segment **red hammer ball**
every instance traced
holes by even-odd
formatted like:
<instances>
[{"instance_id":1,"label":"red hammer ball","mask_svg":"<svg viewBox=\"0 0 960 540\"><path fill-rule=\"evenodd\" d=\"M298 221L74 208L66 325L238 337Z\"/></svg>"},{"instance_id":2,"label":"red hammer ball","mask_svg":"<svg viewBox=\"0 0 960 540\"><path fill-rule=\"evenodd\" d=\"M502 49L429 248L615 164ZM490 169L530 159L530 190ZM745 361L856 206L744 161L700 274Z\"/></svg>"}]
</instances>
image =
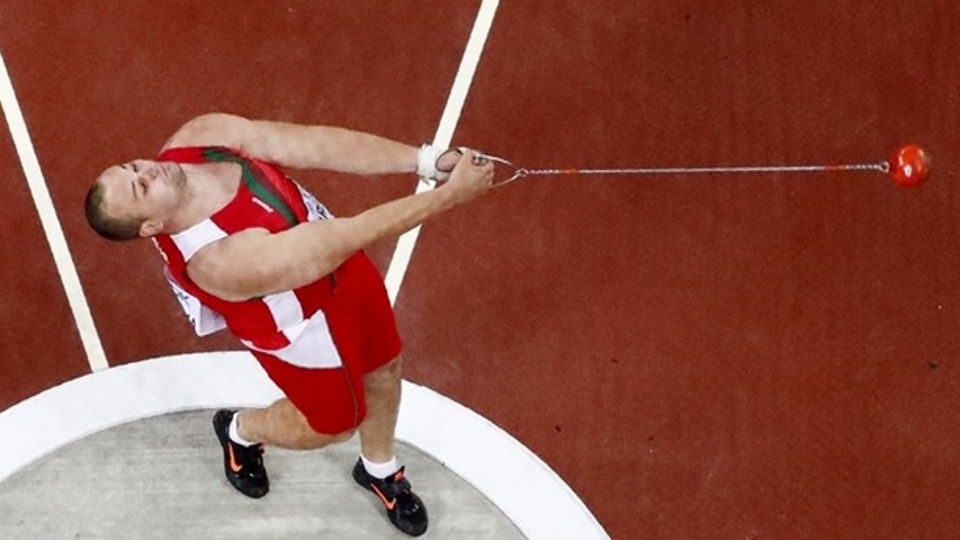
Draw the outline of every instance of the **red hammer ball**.
<instances>
[{"instance_id":1,"label":"red hammer ball","mask_svg":"<svg viewBox=\"0 0 960 540\"><path fill-rule=\"evenodd\" d=\"M909 144L898 149L891 159L889 173L894 183L903 188L912 188L920 186L928 177L931 169L931 161L928 153L922 148L915 144Z\"/></svg>"}]
</instances>

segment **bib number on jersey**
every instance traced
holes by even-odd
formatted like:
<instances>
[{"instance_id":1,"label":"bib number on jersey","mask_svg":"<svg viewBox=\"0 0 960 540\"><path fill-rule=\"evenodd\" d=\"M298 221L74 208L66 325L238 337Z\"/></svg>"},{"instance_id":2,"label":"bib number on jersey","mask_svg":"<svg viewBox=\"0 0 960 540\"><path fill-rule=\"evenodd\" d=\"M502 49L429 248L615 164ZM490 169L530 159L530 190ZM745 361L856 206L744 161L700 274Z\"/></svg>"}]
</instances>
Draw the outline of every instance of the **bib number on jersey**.
<instances>
[{"instance_id":1,"label":"bib number on jersey","mask_svg":"<svg viewBox=\"0 0 960 540\"><path fill-rule=\"evenodd\" d=\"M185 313L196 334L201 337L212 334L227 327L225 320L220 314L203 305L199 299L185 290L167 273L165 268L165 276L173 291L175 296Z\"/></svg>"}]
</instances>

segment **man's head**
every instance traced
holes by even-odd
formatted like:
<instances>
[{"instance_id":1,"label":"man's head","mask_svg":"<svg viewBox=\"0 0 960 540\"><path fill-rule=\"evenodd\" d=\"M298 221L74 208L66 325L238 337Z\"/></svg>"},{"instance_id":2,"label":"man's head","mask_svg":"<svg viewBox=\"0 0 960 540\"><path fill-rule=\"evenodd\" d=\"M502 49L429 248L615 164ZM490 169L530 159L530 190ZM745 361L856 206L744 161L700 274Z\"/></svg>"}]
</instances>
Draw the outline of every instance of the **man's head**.
<instances>
[{"instance_id":1,"label":"man's head","mask_svg":"<svg viewBox=\"0 0 960 540\"><path fill-rule=\"evenodd\" d=\"M108 168L98 177L87 194L85 207L88 223L99 235L111 240L126 240L153 236L163 231L165 226L174 215L183 198L185 179L183 171L176 163L138 160Z\"/></svg>"}]
</instances>

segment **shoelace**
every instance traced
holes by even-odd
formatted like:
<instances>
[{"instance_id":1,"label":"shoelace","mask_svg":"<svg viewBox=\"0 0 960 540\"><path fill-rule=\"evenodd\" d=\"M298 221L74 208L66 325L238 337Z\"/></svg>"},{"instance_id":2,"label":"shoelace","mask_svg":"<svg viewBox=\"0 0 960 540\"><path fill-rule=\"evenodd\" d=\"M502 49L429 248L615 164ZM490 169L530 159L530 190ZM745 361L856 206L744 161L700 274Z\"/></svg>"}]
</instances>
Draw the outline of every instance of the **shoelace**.
<instances>
[{"instance_id":1,"label":"shoelace","mask_svg":"<svg viewBox=\"0 0 960 540\"><path fill-rule=\"evenodd\" d=\"M369 481L385 496L398 499L405 494L410 493L411 487L408 481L404 478L402 469L392 476L382 479L378 479L371 476Z\"/></svg>"}]
</instances>

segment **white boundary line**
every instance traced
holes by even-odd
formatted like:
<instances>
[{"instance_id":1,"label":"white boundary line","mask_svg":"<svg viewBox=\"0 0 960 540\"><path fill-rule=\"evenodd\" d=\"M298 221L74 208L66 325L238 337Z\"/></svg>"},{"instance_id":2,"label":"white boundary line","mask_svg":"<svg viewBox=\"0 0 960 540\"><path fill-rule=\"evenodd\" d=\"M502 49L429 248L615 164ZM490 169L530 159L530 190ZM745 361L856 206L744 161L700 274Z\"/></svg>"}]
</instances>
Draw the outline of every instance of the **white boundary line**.
<instances>
[{"instance_id":1,"label":"white boundary line","mask_svg":"<svg viewBox=\"0 0 960 540\"><path fill-rule=\"evenodd\" d=\"M499 4L499 0L483 0L472 30L439 125L432 144L438 148L449 148L464 104ZM416 226L399 238L385 278L385 282L391 304L395 304L403 280L419 235L420 227ZM419 181L415 192L420 193L432 190L434 186Z\"/></svg>"},{"instance_id":2,"label":"white boundary line","mask_svg":"<svg viewBox=\"0 0 960 540\"><path fill-rule=\"evenodd\" d=\"M70 306L72 311L91 370L95 372L109 367L74 264L52 201L3 58L0 53L0 102L27 181Z\"/></svg>"},{"instance_id":3,"label":"white boundary line","mask_svg":"<svg viewBox=\"0 0 960 540\"><path fill-rule=\"evenodd\" d=\"M248 352L238 351L190 354L146 360L83 376L38 394L0 413L0 439L9 442L0 446L0 483L22 468L65 445L105 429L149 417L186 410L267 406L282 395ZM611 540L607 534L570 487L532 452L493 423L453 401L429 389L405 381L396 437L425 453L474 486L505 514L529 540Z\"/></svg>"}]
</instances>

